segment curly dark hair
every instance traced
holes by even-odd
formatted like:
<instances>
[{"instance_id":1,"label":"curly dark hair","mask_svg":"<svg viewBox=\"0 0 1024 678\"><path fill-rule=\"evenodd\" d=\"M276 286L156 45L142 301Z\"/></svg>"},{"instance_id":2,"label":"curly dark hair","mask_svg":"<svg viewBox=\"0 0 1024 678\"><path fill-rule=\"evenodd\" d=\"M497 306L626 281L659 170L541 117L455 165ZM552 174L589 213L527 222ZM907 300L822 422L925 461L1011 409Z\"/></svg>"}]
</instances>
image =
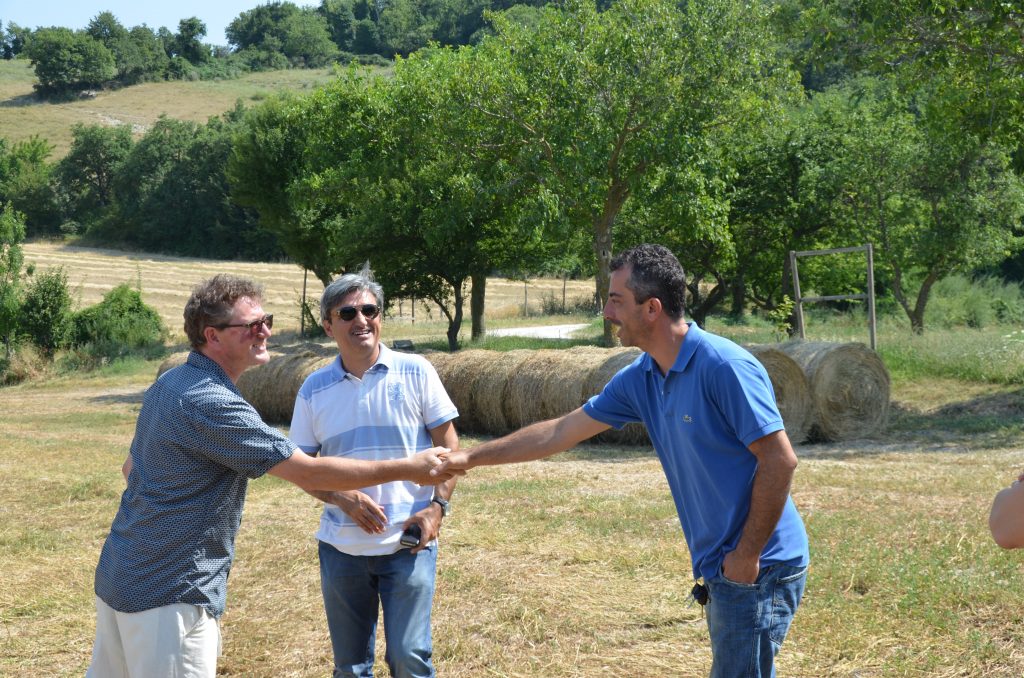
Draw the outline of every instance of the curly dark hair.
<instances>
[{"instance_id":1,"label":"curly dark hair","mask_svg":"<svg viewBox=\"0 0 1024 678\"><path fill-rule=\"evenodd\" d=\"M625 286L633 292L637 304L652 298L659 299L666 314L673 320L680 320L685 309L685 273L676 256L669 250L663 246L655 244L641 244L620 253L614 257L610 265L610 271L617 271L627 267L631 269L630 279Z\"/></svg>"},{"instance_id":2,"label":"curly dark hair","mask_svg":"<svg viewBox=\"0 0 1024 678\"><path fill-rule=\"evenodd\" d=\"M248 298L260 304L263 296L263 286L251 280L226 274L220 274L195 286L184 308L184 329L192 347L198 349L206 343L204 332L206 327L226 324L231 322L234 306L239 298Z\"/></svg>"}]
</instances>

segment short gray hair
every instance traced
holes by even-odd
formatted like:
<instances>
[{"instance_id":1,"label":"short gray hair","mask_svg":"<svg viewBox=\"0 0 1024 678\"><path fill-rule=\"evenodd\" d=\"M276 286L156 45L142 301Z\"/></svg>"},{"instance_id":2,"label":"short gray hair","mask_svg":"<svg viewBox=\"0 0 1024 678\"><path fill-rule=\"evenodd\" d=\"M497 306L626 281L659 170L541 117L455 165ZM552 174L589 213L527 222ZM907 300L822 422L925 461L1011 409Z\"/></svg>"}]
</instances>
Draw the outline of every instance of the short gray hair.
<instances>
[{"instance_id":1,"label":"short gray hair","mask_svg":"<svg viewBox=\"0 0 1024 678\"><path fill-rule=\"evenodd\" d=\"M368 260L357 273L347 273L332 281L325 289L321 297L320 303L321 321L330 322L330 312L346 296L354 291L368 291L375 297L377 305L383 310L384 306L384 296L382 286L375 281Z\"/></svg>"}]
</instances>

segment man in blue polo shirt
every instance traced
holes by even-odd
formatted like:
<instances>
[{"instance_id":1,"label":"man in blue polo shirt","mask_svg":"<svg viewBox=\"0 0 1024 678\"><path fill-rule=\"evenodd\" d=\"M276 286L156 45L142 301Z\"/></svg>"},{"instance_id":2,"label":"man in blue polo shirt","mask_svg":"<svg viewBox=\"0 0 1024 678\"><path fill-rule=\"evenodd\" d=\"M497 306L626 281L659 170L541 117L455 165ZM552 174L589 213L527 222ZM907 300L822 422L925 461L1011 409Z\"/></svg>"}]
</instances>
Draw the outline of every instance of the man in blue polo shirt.
<instances>
[{"instance_id":1,"label":"man in blue polo shirt","mask_svg":"<svg viewBox=\"0 0 1024 678\"><path fill-rule=\"evenodd\" d=\"M624 251L613 260L605 317L617 327L622 345L640 347L645 353L613 377L603 390L580 408L557 419L541 422L465 451L453 452L437 471L534 460L553 455L614 426L644 422L665 472L691 554L694 577L704 583L693 590L699 602L705 603L713 657L712 678L774 676L774 660L803 594L809 557L805 528L788 493L797 461L784 429L769 379L762 365L748 351L683 319L685 288L683 271L674 255L664 247L646 244Z\"/></svg>"}]
</instances>

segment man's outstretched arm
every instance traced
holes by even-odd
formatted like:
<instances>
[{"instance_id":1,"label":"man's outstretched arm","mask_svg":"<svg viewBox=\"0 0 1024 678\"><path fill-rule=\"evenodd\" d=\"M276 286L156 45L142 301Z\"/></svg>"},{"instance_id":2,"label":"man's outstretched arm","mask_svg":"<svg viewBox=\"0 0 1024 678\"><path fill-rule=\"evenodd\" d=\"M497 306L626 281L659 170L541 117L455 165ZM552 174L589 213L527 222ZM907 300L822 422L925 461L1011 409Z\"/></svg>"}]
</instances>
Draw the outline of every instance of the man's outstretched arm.
<instances>
[{"instance_id":1,"label":"man's outstretched arm","mask_svg":"<svg viewBox=\"0 0 1024 678\"><path fill-rule=\"evenodd\" d=\"M445 462L430 473L443 474L454 470L464 471L477 466L516 463L531 461L547 457L568 449L583 441L608 429L609 425L600 422L587 415L581 407L559 418L538 422L500 438L480 444L468 449L440 455Z\"/></svg>"},{"instance_id":2,"label":"man's outstretched arm","mask_svg":"<svg viewBox=\"0 0 1024 678\"><path fill-rule=\"evenodd\" d=\"M297 449L290 457L271 468L269 473L293 483L305 490L351 490L399 480L407 480L423 485L436 485L464 472L457 469L430 474L441 463L438 454L449 452L446 448L434 447L407 458L390 460L371 461L332 457L311 457Z\"/></svg>"}]
</instances>

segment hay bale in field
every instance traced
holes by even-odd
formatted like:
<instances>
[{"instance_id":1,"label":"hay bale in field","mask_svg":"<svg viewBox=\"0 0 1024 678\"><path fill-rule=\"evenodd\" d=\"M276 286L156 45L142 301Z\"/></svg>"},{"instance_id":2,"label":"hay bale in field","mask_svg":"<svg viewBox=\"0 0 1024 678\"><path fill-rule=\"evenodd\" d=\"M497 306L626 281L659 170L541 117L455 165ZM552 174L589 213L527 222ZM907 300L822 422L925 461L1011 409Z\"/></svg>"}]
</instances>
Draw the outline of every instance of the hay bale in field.
<instances>
[{"instance_id":1,"label":"hay bale in field","mask_svg":"<svg viewBox=\"0 0 1024 678\"><path fill-rule=\"evenodd\" d=\"M474 386L480 370L474 365L473 361L477 353L490 353L477 350L467 350L454 353L440 352L431 352L423 355L434 366L446 390L459 412L456 427L461 432L488 433L483 430L477 416L477 406L474 400Z\"/></svg>"},{"instance_id":2,"label":"hay bale in field","mask_svg":"<svg viewBox=\"0 0 1024 678\"><path fill-rule=\"evenodd\" d=\"M887 423L889 407L890 377L882 361L876 353L861 343L795 342L782 343L779 348L798 363L807 377L814 406L814 418L810 434L812 439L838 441L869 436L882 430Z\"/></svg>"},{"instance_id":3,"label":"hay bale in field","mask_svg":"<svg viewBox=\"0 0 1024 678\"><path fill-rule=\"evenodd\" d=\"M796 361L776 346L764 345L754 345L745 347L766 369L773 387L777 404L783 419L787 435L794 444L806 441L810 432L814 416L814 404L806 375Z\"/></svg>"},{"instance_id":4,"label":"hay bale in field","mask_svg":"<svg viewBox=\"0 0 1024 678\"><path fill-rule=\"evenodd\" d=\"M535 350L510 373L504 403L504 412L507 425L514 430L547 418L544 400L545 383L554 375L569 373L577 369L567 352L551 349Z\"/></svg>"},{"instance_id":5,"label":"hay bale in field","mask_svg":"<svg viewBox=\"0 0 1024 678\"><path fill-rule=\"evenodd\" d=\"M187 360L190 351L184 351L171 354L159 365L156 377L157 379L165 372L174 367L184 364Z\"/></svg>"},{"instance_id":6,"label":"hay bale in field","mask_svg":"<svg viewBox=\"0 0 1024 678\"><path fill-rule=\"evenodd\" d=\"M600 392L616 373L633 362L642 352L636 348L621 348L603 349L606 353L606 359L599 365L591 369L584 381L584 397L588 399ZM646 428L643 424L628 424L620 430L611 429L597 436L594 440L616 444L649 445L650 441Z\"/></svg>"},{"instance_id":7,"label":"hay bale in field","mask_svg":"<svg viewBox=\"0 0 1024 678\"><path fill-rule=\"evenodd\" d=\"M559 352L568 363L550 373L544 382L539 399L540 419L551 419L572 411L584 404L595 392L590 392L589 377L591 372L604 364L611 354L609 349L589 346L578 346Z\"/></svg>"},{"instance_id":8,"label":"hay bale in field","mask_svg":"<svg viewBox=\"0 0 1024 678\"><path fill-rule=\"evenodd\" d=\"M509 397L509 382L519 367L535 352L527 349L518 349L513 351L501 352L480 350L467 357L480 372L472 385L472 402L480 431L498 435L510 432L514 428L506 416L506 402Z\"/></svg>"},{"instance_id":9,"label":"hay bale in field","mask_svg":"<svg viewBox=\"0 0 1024 678\"><path fill-rule=\"evenodd\" d=\"M242 395L259 413L263 419L269 423L286 423L290 422L294 407L295 398L304 380L314 371L332 362L336 358L324 356L322 351L310 349L293 352L286 355L272 354L270 361L266 364L246 370L238 379L237 386Z\"/></svg>"}]
</instances>

